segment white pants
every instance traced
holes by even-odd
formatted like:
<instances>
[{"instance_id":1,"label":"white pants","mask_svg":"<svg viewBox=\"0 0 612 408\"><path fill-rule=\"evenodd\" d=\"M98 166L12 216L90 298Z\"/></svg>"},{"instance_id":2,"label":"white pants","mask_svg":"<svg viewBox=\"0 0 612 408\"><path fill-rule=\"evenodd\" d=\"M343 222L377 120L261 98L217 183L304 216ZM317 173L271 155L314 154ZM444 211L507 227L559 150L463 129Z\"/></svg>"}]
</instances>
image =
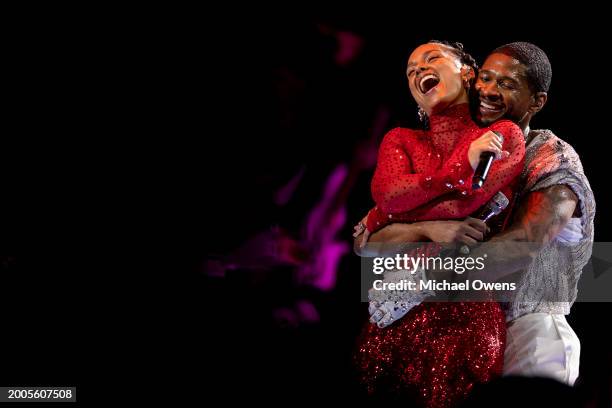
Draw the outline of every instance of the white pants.
<instances>
[{"instance_id":1,"label":"white pants","mask_svg":"<svg viewBox=\"0 0 612 408\"><path fill-rule=\"evenodd\" d=\"M531 313L518 318L508 324L507 329L507 339L504 360L503 375L535 376L552 378L569 385L573 385L578 375L579 367L580 341L562 314L536 313Z\"/></svg>"}]
</instances>

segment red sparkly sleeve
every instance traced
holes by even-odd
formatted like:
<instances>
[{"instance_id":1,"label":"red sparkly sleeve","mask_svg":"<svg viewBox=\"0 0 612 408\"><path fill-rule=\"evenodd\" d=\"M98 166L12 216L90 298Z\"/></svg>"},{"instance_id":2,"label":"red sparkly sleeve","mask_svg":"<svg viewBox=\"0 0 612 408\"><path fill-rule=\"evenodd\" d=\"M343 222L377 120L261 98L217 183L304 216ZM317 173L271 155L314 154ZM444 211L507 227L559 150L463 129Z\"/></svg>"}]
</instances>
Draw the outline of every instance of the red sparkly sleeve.
<instances>
[{"instance_id":1,"label":"red sparkly sleeve","mask_svg":"<svg viewBox=\"0 0 612 408\"><path fill-rule=\"evenodd\" d=\"M464 191L469 189L474 172L469 162L467 152L469 148L469 143L463 143L455 149L444 165L432 172L416 174L410 160L410 151L411 143L404 143L401 136L402 129L397 128L390 131L385 137L379 150L377 166L372 182L372 194L377 206L369 213L367 226L370 231L376 230L388 223L390 218L388 214L404 213L417 208L445 194L455 191Z\"/></svg>"},{"instance_id":2,"label":"red sparkly sleeve","mask_svg":"<svg viewBox=\"0 0 612 408\"><path fill-rule=\"evenodd\" d=\"M467 189L460 193L442 197L416 209L405 213L387 215L386 218L395 221L406 221L410 222L431 220L464 218L472 214L491 199L500 190L512 201L513 189L524 166L525 146L524 135L519 127L511 121L504 120L495 123L478 134L472 140L479 137L485 132L489 130L500 132L504 136L503 148L510 153L509 157L501 160L497 160L492 164L487 179L482 188L475 190ZM471 177L468 182L471 186Z\"/></svg>"}]
</instances>

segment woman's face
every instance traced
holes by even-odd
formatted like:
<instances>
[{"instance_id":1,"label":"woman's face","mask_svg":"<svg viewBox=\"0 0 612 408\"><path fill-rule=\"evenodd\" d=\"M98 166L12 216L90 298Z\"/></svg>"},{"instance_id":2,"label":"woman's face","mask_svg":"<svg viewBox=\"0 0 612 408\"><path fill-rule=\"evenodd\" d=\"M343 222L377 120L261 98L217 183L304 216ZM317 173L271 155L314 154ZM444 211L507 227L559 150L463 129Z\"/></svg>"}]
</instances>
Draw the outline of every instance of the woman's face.
<instances>
[{"instance_id":1,"label":"woman's face","mask_svg":"<svg viewBox=\"0 0 612 408\"><path fill-rule=\"evenodd\" d=\"M410 56L407 69L407 74L410 91L419 106L429 115L433 112L440 112L451 106L468 102L468 97L464 85L466 74L470 72L470 68L461 64L458 58L447 45L433 43L427 43L416 48Z\"/></svg>"}]
</instances>

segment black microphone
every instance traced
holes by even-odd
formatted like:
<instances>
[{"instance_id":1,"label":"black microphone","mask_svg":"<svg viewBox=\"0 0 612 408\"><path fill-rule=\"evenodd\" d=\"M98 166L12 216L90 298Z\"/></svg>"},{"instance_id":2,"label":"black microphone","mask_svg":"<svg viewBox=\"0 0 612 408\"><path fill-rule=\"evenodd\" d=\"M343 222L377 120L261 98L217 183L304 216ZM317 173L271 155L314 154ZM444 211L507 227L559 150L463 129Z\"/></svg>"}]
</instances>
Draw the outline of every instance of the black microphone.
<instances>
[{"instance_id":1,"label":"black microphone","mask_svg":"<svg viewBox=\"0 0 612 408\"><path fill-rule=\"evenodd\" d=\"M492 163L496 155L492 152L483 152L480 156L480 161L475 171L473 179L472 189L476 190L482 187L487 177ZM496 135L500 137L503 145L503 135L499 132L493 131Z\"/></svg>"},{"instance_id":2,"label":"black microphone","mask_svg":"<svg viewBox=\"0 0 612 408\"><path fill-rule=\"evenodd\" d=\"M473 217L481 220L487 222L491 218L501 213L509 204L509 200L505 194L500 191L496 193L494 197L476 213ZM467 245L460 246L460 253L465 255L469 254L470 250Z\"/></svg>"}]
</instances>

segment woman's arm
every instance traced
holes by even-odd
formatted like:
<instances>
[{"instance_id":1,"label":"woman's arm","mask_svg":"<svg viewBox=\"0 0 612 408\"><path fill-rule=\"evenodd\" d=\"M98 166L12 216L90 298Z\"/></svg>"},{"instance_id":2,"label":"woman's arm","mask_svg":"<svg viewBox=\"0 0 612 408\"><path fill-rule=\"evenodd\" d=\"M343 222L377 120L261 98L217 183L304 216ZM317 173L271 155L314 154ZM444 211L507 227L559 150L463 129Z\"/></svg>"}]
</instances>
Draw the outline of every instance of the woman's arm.
<instances>
[{"instance_id":1,"label":"woman's arm","mask_svg":"<svg viewBox=\"0 0 612 408\"><path fill-rule=\"evenodd\" d=\"M483 133L489 130L500 132L504 138L503 149L509 152L509 156L501 160L496 160L492 165L487 179L482 188L475 190L468 190L460 194L456 194L452 197L441 197L410 212L399 214L391 214L388 218L394 221L411 222L449 218L463 218L472 214L491 199L499 191L503 191L511 201L513 195L512 188L522 170L524 165L525 147L524 136L520 128L510 121L505 120L494 123L489 129L483 129ZM468 183L471 184L471 177Z\"/></svg>"},{"instance_id":2,"label":"woman's arm","mask_svg":"<svg viewBox=\"0 0 612 408\"><path fill-rule=\"evenodd\" d=\"M410 160L409 152L405 150L410 147L410 143L403 143L401 132L411 132L397 128L389 132L385 137L380 147L376 170L372 182L372 195L378 207L385 213L400 213L409 211L442 195L455 190L463 190L458 180L471 180L474 171L470 165L467 153L469 146L464 145L455 150L451 156L442 167L434 171L416 174Z\"/></svg>"},{"instance_id":3,"label":"woman's arm","mask_svg":"<svg viewBox=\"0 0 612 408\"><path fill-rule=\"evenodd\" d=\"M379 150L377 166L372 182L372 194L377 206L369 213L367 227L370 232L375 231L392 222L388 214L404 213L414 209L436 198L454 191L469 191L474 171L468 157L469 143L464 143L455 150L441 168L434 171L423 173L415 173L410 158L410 152L406 150L414 143L418 143L417 135L402 133L412 131L396 128L389 132L385 137ZM404 140L412 135L413 140Z\"/></svg>"}]
</instances>

